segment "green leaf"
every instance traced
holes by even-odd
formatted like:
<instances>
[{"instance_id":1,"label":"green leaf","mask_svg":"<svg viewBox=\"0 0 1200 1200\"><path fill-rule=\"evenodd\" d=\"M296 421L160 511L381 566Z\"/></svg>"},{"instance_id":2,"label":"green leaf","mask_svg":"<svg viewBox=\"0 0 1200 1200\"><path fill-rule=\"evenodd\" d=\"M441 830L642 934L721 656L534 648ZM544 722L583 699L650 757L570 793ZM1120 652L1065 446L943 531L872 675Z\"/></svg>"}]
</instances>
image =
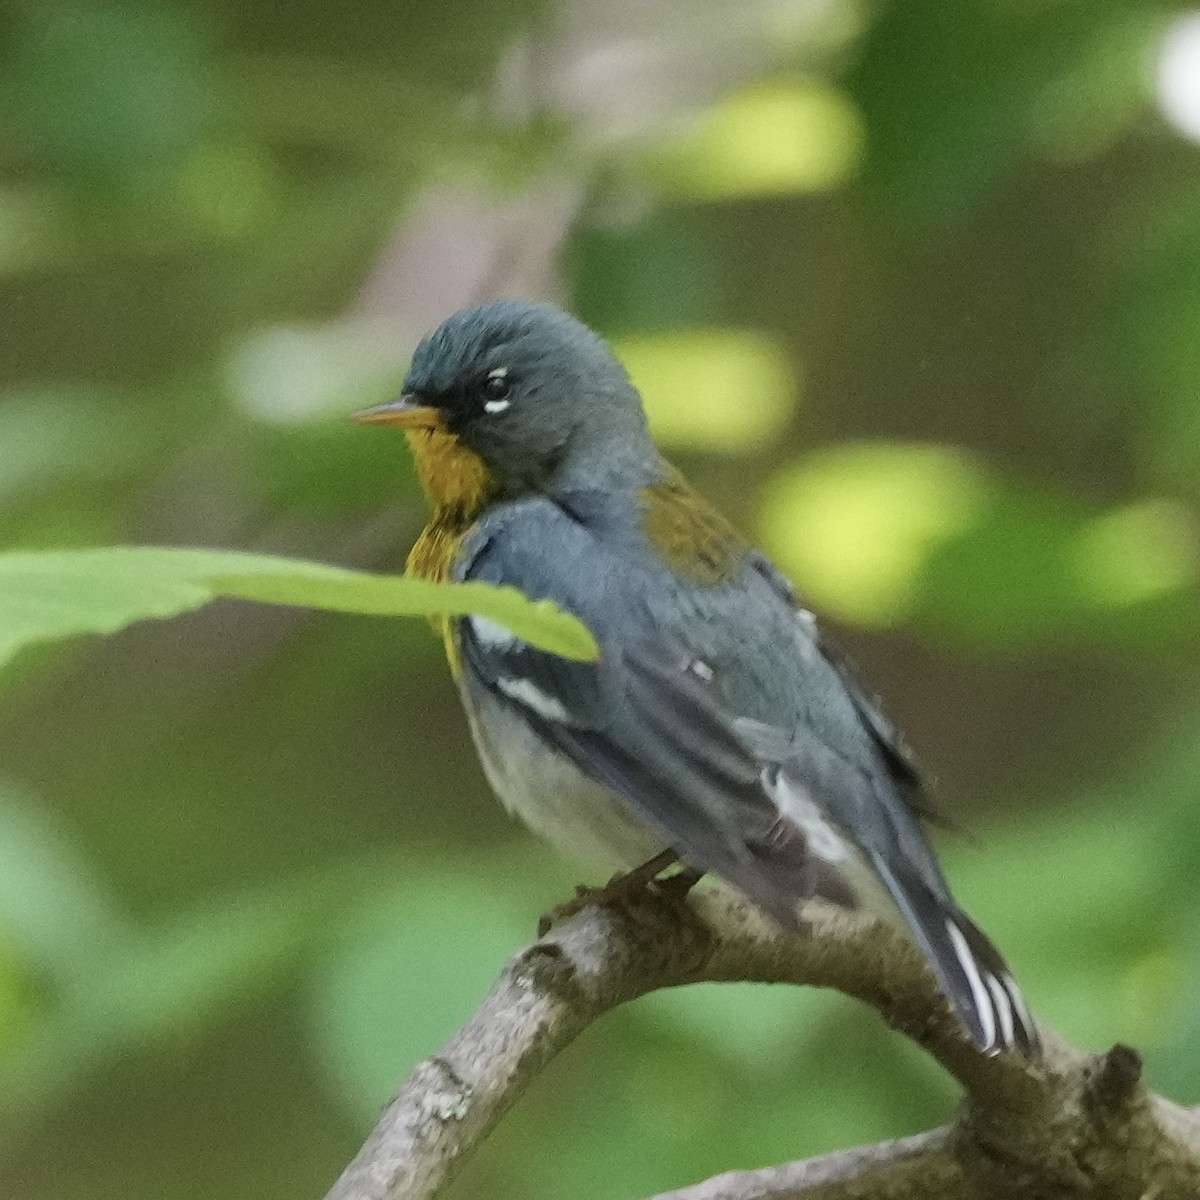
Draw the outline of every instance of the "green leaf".
<instances>
[{"instance_id":1,"label":"green leaf","mask_svg":"<svg viewBox=\"0 0 1200 1200\"><path fill-rule=\"evenodd\" d=\"M530 601L515 590L477 582L454 584L363 573L306 561L228 551L127 547L112 548L0 554L0 665L25 645L85 633L111 633L141 619L171 616L197 608L218 597L235 597L270 603L385 616L480 614L502 624L527 642L569 658L592 659L599 653L586 627L548 601Z\"/></svg>"}]
</instances>

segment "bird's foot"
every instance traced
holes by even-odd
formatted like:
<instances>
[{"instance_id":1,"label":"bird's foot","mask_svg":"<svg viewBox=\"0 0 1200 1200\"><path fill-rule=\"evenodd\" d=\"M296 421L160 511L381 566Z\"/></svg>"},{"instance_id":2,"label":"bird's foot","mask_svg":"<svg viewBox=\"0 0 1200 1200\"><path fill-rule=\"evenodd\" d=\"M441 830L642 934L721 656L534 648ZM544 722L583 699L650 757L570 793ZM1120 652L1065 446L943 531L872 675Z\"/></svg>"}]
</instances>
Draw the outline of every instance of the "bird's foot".
<instances>
[{"instance_id":1,"label":"bird's foot","mask_svg":"<svg viewBox=\"0 0 1200 1200\"><path fill-rule=\"evenodd\" d=\"M701 872L686 866L679 871L665 878L658 878L665 871L680 860L674 851L666 850L630 871L616 875L603 887L577 885L573 899L557 906L541 916L538 923L538 936L543 937L555 925L575 915L588 905L620 905L628 907L631 902L647 895L657 896L677 904L684 904L688 892L701 877Z\"/></svg>"}]
</instances>

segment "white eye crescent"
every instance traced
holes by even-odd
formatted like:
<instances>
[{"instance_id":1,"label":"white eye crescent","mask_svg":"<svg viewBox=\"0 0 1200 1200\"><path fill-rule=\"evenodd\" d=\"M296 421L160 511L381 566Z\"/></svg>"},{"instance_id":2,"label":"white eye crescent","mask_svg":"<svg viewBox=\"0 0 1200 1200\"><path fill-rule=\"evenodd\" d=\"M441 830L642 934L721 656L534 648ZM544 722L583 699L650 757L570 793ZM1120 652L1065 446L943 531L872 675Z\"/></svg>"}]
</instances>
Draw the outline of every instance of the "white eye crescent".
<instances>
[{"instance_id":1,"label":"white eye crescent","mask_svg":"<svg viewBox=\"0 0 1200 1200\"><path fill-rule=\"evenodd\" d=\"M504 411L511 406L511 400L508 398L511 386L508 380L508 369L504 367L498 367L489 371L483 382L482 391L487 398L482 406L485 412L493 415Z\"/></svg>"}]
</instances>

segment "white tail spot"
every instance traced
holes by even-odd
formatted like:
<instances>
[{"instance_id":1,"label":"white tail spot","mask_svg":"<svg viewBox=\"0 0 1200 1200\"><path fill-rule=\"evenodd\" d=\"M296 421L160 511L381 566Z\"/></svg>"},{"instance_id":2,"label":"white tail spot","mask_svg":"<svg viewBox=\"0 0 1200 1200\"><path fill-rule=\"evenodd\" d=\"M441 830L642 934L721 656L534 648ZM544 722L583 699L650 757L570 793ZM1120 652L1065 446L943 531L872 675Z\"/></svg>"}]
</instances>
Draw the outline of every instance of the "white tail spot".
<instances>
[{"instance_id":1,"label":"white tail spot","mask_svg":"<svg viewBox=\"0 0 1200 1200\"><path fill-rule=\"evenodd\" d=\"M1001 982L988 972L985 976L985 982L994 1000L995 1010L999 1020L1001 1041L1006 1047L1014 1044L1014 1028L1013 1009L1011 1001Z\"/></svg>"},{"instance_id":2,"label":"white tail spot","mask_svg":"<svg viewBox=\"0 0 1200 1200\"><path fill-rule=\"evenodd\" d=\"M996 1016L993 1003L988 990L981 977L973 955L963 933L952 919L946 919L946 928L956 955L969 984L982 1029L984 1048L990 1048L995 1044L996 1026Z\"/></svg>"},{"instance_id":3,"label":"white tail spot","mask_svg":"<svg viewBox=\"0 0 1200 1200\"><path fill-rule=\"evenodd\" d=\"M1036 1024L1024 1001L1023 995L1014 978L1006 972L1002 977L1000 981L1009 997L1018 1021L1027 1032L1031 1040L1036 1044L1037 1040Z\"/></svg>"}]
</instances>

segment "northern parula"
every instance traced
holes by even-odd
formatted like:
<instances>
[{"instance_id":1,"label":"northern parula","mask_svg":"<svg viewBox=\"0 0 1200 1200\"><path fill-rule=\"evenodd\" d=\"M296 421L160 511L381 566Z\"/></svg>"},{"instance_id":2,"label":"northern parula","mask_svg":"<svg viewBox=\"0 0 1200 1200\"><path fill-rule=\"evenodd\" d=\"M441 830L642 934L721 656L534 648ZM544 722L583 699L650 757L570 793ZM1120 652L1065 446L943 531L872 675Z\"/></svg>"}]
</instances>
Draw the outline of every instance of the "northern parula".
<instances>
[{"instance_id":1,"label":"northern parula","mask_svg":"<svg viewBox=\"0 0 1200 1200\"><path fill-rule=\"evenodd\" d=\"M1038 1050L1037 1030L1003 957L954 900L920 826L920 775L899 732L796 599L790 583L663 460L651 438L639 394L604 340L569 315L549 305L500 301L460 310L418 345L399 398L356 415L362 421L403 427L434 514L408 557L408 572L436 580L483 580L551 600L586 623L601 649L598 661L577 663L534 648L479 615L444 622L447 650L486 776L505 805L566 854L631 869L672 851L686 866L719 876L784 925L796 928L804 901L815 898L884 915L906 926L973 1041L985 1052Z\"/></svg>"}]
</instances>

